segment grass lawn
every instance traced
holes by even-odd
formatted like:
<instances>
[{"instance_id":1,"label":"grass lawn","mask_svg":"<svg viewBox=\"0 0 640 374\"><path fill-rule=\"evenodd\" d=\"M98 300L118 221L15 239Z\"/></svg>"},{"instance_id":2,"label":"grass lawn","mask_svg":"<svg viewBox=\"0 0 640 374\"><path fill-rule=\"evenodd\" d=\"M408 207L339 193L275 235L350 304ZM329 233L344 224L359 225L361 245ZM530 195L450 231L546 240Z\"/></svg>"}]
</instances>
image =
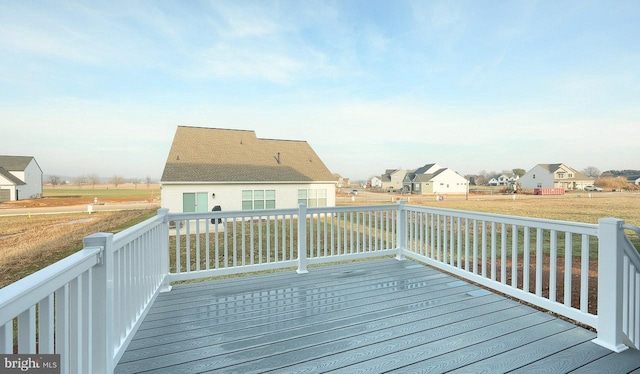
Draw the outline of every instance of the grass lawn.
<instances>
[{"instance_id":1,"label":"grass lawn","mask_svg":"<svg viewBox=\"0 0 640 374\"><path fill-rule=\"evenodd\" d=\"M125 184L117 187L105 185L97 185L93 188L84 186L81 188L73 186L60 186L54 187L48 186L44 188L43 193L44 197L63 197L86 198L92 198L97 197L100 199L112 198L110 199L131 199L135 198L146 199L152 196L160 196L160 190L159 185L155 184L149 185L149 187L145 184L139 184L135 186L130 184Z\"/></svg>"}]
</instances>

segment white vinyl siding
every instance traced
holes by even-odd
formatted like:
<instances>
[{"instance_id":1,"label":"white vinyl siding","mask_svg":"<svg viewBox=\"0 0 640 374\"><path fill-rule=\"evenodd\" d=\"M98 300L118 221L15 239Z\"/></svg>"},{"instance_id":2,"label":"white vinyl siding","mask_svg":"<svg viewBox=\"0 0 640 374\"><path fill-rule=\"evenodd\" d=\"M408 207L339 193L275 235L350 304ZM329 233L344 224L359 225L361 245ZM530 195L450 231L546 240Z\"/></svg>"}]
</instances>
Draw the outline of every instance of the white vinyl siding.
<instances>
[{"instance_id":1,"label":"white vinyl siding","mask_svg":"<svg viewBox=\"0 0 640 374\"><path fill-rule=\"evenodd\" d=\"M202 184L197 186L186 184L162 184L161 192L162 206L173 212L182 212L183 202L183 193L198 191L208 192L210 211L213 206L219 205L223 211L243 210L243 191L250 191L261 190L265 191L264 205L266 209L281 209L296 208L299 203L299 190L317 189L327 191L320 193L320 205L326 201L326 206L335 206L335 183L325 183L311 184L307 183L285 184L246 184L242 185ZM248 207L250 203L253 209L253 196L244 204ZM305 196L304 204L308 203Z\"/></svg>"}]
</instances>

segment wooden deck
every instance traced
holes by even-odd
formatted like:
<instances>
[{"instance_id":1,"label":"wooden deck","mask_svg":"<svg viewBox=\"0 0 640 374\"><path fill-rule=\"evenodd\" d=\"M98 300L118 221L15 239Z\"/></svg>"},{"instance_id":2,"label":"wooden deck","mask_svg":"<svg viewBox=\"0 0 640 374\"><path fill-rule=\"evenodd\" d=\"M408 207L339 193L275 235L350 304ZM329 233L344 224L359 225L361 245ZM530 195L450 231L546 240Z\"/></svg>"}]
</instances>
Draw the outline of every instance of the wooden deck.
<instances>
[{"instance_id":1,"label":"wooden deck","mask_svg":"<svg viewBox=\"0 0 640 374\"><path fill-rule=\"evenodd\" d=\"M594 333L414 262L382 259L341 265L312 268L308 274L301 275L294 272L259 275L179 286L159 296L116 368L116 373L188 373L211 372L236 373L281 372L338 372L342 373L421 372L491 373L518 372L640 373L640 351L630 349L620 354L613 353L591 342Z\"/></svg>"}]
</instances>

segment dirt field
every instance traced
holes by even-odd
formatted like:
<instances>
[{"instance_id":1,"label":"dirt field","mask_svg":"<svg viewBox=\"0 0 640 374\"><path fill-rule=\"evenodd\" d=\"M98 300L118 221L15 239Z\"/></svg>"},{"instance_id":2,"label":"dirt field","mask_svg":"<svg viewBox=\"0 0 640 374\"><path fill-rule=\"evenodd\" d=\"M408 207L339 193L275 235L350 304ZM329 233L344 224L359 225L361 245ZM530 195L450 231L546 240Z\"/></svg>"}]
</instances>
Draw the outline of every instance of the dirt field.
<instances>
[{"instance_id":1,"label":"dirt field","mask_svg":"<svg viewBox=\"0 0 640 374\"><path fill-rule=\"evenodd\" d=\"M18 280L63 258L77 251L82 248L82 239L86 236L98 232L117 232L155 214L156 210L125 210L127 211L100 212L89 215L85 213L10 216L0 217L0 267L2 271L0 277L0 288Z\"/></svg>"}]
</instances>

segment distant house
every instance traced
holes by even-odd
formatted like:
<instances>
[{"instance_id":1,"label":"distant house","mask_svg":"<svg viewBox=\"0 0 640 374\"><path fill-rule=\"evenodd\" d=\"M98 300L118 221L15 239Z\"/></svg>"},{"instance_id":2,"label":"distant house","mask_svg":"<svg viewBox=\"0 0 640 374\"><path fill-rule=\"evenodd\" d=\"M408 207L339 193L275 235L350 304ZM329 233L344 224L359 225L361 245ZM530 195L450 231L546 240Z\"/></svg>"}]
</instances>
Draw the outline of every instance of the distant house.
<instances>
[{"instance_id":1,"label":"distant house","mask_svg":"<svg viewBox=\"0 0 640 374\"><path fill-rule=\"evenodd\" d=\"M0 202L7 201L13 201L41 197L43 192L43 172L33 156L0 156Z\"/></svg>"},{"instance_id":2,"label":"distant house","mask_svg":"<svg viewBox=\"0 0 640 374\"><path fill-rule=\"evenodd\" d=\"M371 178L370 183L371 188L381 188L382 186L382 181L379 177L375 176Z\"/></svg>"},{"instance_id":3,"label":"distant house","mask_svg":"<svg viewBox=\"0 0 640 374\"><path fill-rule=\"evenodd\" d=\"M340 174L336 173L334 173L333 176L335 181L336 181L338 189L339 188L346 187L350 187L350 179L348 178L343 178Z\"/></svg>"},{"instance_id":4,"label":"distant house","mask_svg":"<svg viewBox=\"0 0 640 374\"><path fill-rule=\"evenodd\" d=\"M385 173L381 175L380 180L381 178L381 185L382 189L387 190L401 190L403 187L403 181L406 174L406 170L400 169L386 169Z\"/></svg>"},{"instance_id":5,"label":"distant house","mask_svg":"<svg viewBox=\"0 0 640 374\"><path fill-rule=\"evenodd\" d=\"M640 185L640 176L636 175L637 176L628 176L627 178L628 182L636 185Z\"/></svg>"},{"instance_id":6,"label":"distant house","mask_svg":"<svg viewBox=\"0 0 640 374\"><path fill-rule=\"evenodd\" d=\"M467 192L469 181L451 169L442 167L437 164L432 163L407 173L403 182L404 185L403 190L411 193L424 195L427 194L463 194Z\"/></svg>"},{"instance_id":7,"label":"distant house","mask_svg":"<svg viewBox=\"0 0 640 374\"><path fill-rule=\"evenodd\" d=\"M442 168L438 164L433 163L427 164L417 169L407 171L403 180L403 191L409 192L413 192L415 189L413 185L413 181L416 175L428 174L432 174Z\"/></svg>"},{"instance_id":8,"label":"distant house","mask_svg":"<svg viewBox=\"0 0 640 374\"><path fill-rule=\"evenodd\" d=\"M490 186L507 186L511 184L515 183L519 180L519 176L517 175L513 175L501 174L495 176L491 178L487 184Z\"/></svg>"},{"instance_id":9,"label":"distant house","mask_svg":"<svg viewBox=\"0 0 640 374\"><path fill-rule=\"evenodd\" d=\"M161 191L162 207L174 212L201 212L213 210L253 210L297 207L300 202L310 207L325 206L335 206L336 179L306 141L277 140L257 138L255 131L179 126L176 131L161 180Z\"/></svg>"},{"instance_id":10,"label":"distant house","mask_svg":"<svg viewBox=\"0 0 640 374\"><path fill-rule=\"evenodd\" d=\"M521 177L519 181L523 189L548 188L562 188L566 190L583 190L585 186L593 185L594 179L562 163L556 164L538 164Z\"/></svg>"}]
</instances>

